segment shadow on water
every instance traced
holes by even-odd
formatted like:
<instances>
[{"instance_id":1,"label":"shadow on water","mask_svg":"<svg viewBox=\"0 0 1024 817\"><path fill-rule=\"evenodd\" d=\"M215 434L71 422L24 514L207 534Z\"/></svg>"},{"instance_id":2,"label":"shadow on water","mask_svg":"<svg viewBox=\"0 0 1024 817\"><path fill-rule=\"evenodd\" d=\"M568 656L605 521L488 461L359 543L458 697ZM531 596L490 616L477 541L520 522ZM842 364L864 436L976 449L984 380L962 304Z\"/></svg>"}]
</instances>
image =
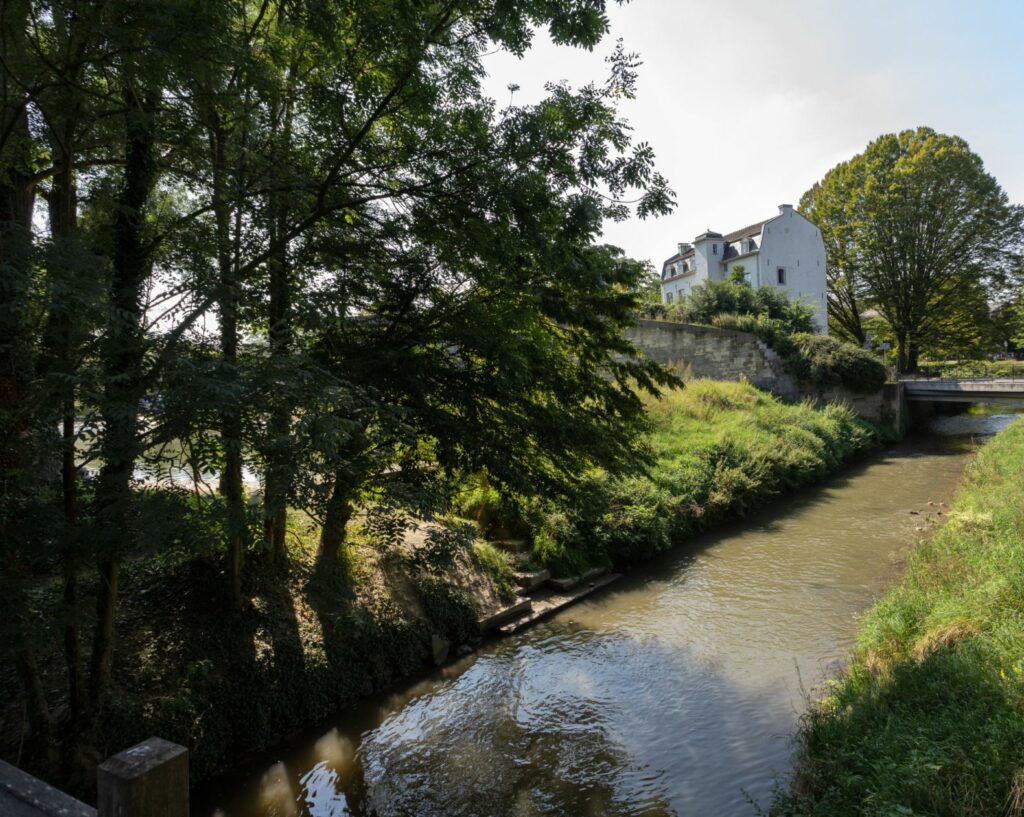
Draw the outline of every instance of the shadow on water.
<instances>
[{"instance_id":1,"label":"shadow on water","mask_svg":"<svg viewBox=\"0 0 1024 817\"><path fill-rule=\"evenodd\" d=\"M774 781L788 770L793 730L811 688L827 675L847 651L855 630L855 618L884 590L894 571L894 558L914 541L926 516L941 513L976 442L916 436L862 460L814 488L697 537L630 574L611 589L544 624L443 669L397 694L375 696L279 750L262 764L218 784L195 813L225 817L456 816L753 814L750 799L766 803Z\"/></svg>"},{"instance_id":2,"label":"shadow on water","mask_svg":"<svg viewBox=\"0 0 1024 817\"><path fill-rule=\"evenodd\" d=\"M543 625L527 645L506 642L462 665L454 678L387 704L390 714L360 734L351 724L327 729L305 746L266 768L257 785L221 804L219 813L297 817L414 815L437 816L593 815L653 817L703 813L709 788L720 789L719 799L732 814L747 806L743 775L732 770L748 769L755 758L749 741L785 741L790 719L770 715L757 692L736 687L685 649L622 633L601 633L569 623ZM700 699L675 695L676 686L694 684L696 667L705 693ZM717 743L712 757L700 747L710 738Z\"/></svg>"}]
</instances>

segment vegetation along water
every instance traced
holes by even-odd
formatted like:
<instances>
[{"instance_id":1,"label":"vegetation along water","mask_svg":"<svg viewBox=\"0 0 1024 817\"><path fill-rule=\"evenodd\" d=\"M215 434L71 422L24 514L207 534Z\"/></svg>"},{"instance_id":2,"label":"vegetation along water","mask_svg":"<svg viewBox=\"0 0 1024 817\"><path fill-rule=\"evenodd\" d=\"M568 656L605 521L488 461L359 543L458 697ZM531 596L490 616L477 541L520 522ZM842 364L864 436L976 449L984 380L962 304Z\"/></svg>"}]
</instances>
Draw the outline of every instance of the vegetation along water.
<instances>
[{"instance_id":1,"label":"vegetation along water","mask_svg":"<svg viewBox=\"0 0 1024 817\"><path fill-rule=\"evenodd\" d=\"M573 608L548 623L490 647L401 692L380 697L325 724L202 794L197 813L244 817L277 815L674 814L754 814L751 799L767 807L774 782L789 769L793 732L812 686L837 668L854 642L854 618L894 579L912 542L939 517L979 439L969 434L1001 428L1009 417L958 418L950 435L917 436L874 453L818 487L778 503L744 523L726 526L666 555L599 598Z\"/></svg>"},{"instance_id":2,"label":"vegetation along water","mask_svg":"<svg viewBox=\"0 0 1024 817\"><path fill-rule=\"evenodd\" d=\"M805 717L798 745L797 770L792 789L777 805L779 815L888 815L1021 814L1024 807L1024 776L1020 752L1024 741L1024 627L1021 618L1024 590L1024 425L1017 422L980 451L948 512L949 522L911 555L903 579L863 618L851 662L823 699Z\"/></svg>"}]
</instances>

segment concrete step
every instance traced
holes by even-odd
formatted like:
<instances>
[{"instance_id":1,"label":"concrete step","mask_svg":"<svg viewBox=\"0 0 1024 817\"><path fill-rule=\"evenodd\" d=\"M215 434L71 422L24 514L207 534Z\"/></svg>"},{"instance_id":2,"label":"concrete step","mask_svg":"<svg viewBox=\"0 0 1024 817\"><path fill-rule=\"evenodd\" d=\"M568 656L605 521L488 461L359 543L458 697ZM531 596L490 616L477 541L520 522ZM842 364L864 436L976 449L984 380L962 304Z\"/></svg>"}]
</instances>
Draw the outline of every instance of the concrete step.
<instances>
[{"instance_id":1,"label":"concrete step","mask_svg":"<svg viewBox=\"0 0 1024 817\"><path fill-rule=\"evenodd\" d=\"M529 614L532 610L532 599L519 597L515 603L479 620L478 624L481 634L485 633L503 624Z\"/></svg>"},{"instance_id":2,"label":"concrete step","mask_svg":"<svg viewBox=\"0 0 1024 817\"><path fill-rule=\"evenodd\" d=\"M550 579L551 575L549 570L545 569L537 571L518 571L513 574L516 584L524 593L531 593L537 589Z\"/></svg>"},{"instance_id":3,"label":"concrete step","mask_svg":"<svg viewBox=\"0 0 1024 817\"><path fill-rule=\"evenodd\" d=\"M548 580L548 585L558 592L567 592L579 585L587 583L603 575L607 572L607 568L597 567L589 570L579 576L572 577L552 578Z\"/></svg>"},{"instance_id":4,"label":"concrete step","mask_svg":"<svg viewBox=\"0 0 1024 817\"><path fill-rule=\"evenodd\" d=\"M514 634L542 620L555 614L595 592L621 578L621 574L610 574L606 573L577 586L566 592L549 592L539 595L533 599L533 606L529 614L503 624L497 628L497 632L505 636Z\"/></svg>"}]
</instances>

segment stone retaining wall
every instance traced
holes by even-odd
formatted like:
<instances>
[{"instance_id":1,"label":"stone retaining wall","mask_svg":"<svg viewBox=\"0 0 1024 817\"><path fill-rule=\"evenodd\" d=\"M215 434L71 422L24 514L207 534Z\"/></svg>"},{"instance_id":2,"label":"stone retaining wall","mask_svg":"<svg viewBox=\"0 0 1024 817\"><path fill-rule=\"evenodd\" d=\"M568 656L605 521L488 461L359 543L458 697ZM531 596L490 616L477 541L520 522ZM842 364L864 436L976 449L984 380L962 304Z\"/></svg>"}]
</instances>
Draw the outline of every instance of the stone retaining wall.
<instances>
[{"instance_id":1,"label":"stone retaining wall","mask_svg":"<svg viewBox=\"0 0 1024 817\"><path fill-rule=\"evenodd\" d=\"M755 385L779 393L796 391L793 384L781 369L777 356L752 334L713 327L642 319L625 333L626 337L650 359L661 364L674 367L689 375L719 380L739 380L743 377Z\"/></svg>"},{"instance_id":2,"label":"stone retaining wall","mask_svg":"<svg viewBox=\"0 0 1024 817\"><path fill-rule=\"evenodd\" d=\"M900 431L904 425L903 397L897 384L890 384L876 394L858 395L840 387L817 389L799 385L784 370L780 357L757 337L749 333L707 326L642 319L624 334L647 358L676 369L685 376L737 381L745 379L752 384L790 400L810 399L818 403L839 402L847 404L862 418L887 424Z\"/></svg>"}]
</instances>

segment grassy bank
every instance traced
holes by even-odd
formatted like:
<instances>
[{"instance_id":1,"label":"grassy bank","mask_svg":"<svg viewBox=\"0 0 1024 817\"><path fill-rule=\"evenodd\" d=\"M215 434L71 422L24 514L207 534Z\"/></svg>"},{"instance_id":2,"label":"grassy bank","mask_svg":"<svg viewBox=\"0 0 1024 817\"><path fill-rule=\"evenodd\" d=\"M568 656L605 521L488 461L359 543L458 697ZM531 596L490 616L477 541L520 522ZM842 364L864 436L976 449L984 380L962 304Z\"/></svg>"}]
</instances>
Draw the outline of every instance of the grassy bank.
<instances>
[{"instance_id":1,"label":"grassy bank","mask_svg":"<svg viewBox=\"0 0 1024 817\"><path fill-rule=\"evenodd\" d=\"M152 551L137 556L125 568L111 703L95 759L154 734L189 745L194 783L225 771L243 755L270 747L298 728L432 665L439 652L477 641L477 619L509 600L512 557L483 541L474 528L456 519L410 531L366 527L361 519L352 520L341 571L326 584L314 571L318 526L300 513L290 516L288 565L253 563L244 591L251 604L238 616L226 612L224 569L219 534L187 492L153 491L142 515L178 518L180 527L153 526ZM716 523L738 517L798 487L815 482L874 444L878 434L843 408L787 404L746 384L696 381L647 404L653 465L648 473L615 478L597 470L587 474L577 496L555 500L530 497L519 503L515 533L533 541L525 560L568 574L593 564L626 564L647 558ZM0 734L3 757L16 762L24 726L17 685L10 668L0 668ZM59 632L40 633L44 681L57 690L63 670ZM33 599L41 622L59 621L60 587L55 581L41 581ZM498 519L510 510L483 484L466 499L476 518ZM98 579L86 576L81 610L93 605ZM88 781L54 781L88 795Z\"/></svg>"},{"instance_id":2,"label":"grassy bank","mask_svg":"<svg viewBox=\"0 0 1024 817\"><path fill-rule=\"evenodd\" d=\"M801 486L816 482L853 456L875 445L879 432L859 420L845 407L788 404L748 384L695 380L682 389L648 401L654 465L648 474L613 479L602 472L589 473L575 502L571 506L555 501L534 503L527 515L534 531L534 559L560 573L571 573L595 564L627 563L645 559L720 521L738 518Z\"/></svg>"},{"instance_id":3,"label":"grassy bank","mask_svg":"<svg viewBox=\"0 0 1024 817\"><path fill-rule=\"evenodd\" d=\"M849 668L805 718L799 737L797 770L790 790L778 799L774 815L1024 815L1024 423L1018 422L986 444L968 471L944 525L933 538L919 545L911 556L904 578L865 616Z\"/></svg>"}]
</instances>

